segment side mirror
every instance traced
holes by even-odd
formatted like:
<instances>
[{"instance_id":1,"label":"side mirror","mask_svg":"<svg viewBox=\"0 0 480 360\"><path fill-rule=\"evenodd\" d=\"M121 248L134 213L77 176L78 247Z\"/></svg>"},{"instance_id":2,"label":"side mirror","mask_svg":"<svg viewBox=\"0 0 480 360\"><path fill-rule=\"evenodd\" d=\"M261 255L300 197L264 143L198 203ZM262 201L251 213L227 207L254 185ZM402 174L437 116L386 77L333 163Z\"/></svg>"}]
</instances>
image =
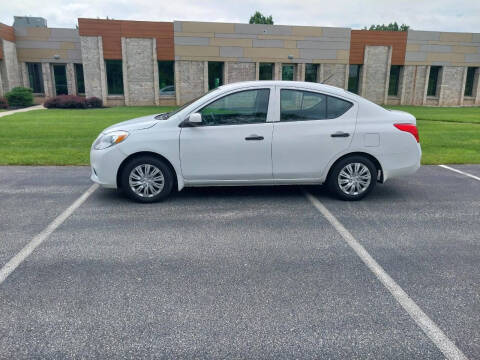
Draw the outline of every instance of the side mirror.
<instances>
[{"instance_id":1,"label":"side mirror","mask_svg":"<svg viewBox=\"0 0 480 360\"><path fill-rule=\"evenodd\" d=\"M188 122L194 124L201 124L202 122L202 115L199 113L193 113L189 115Z\"/></svg>"}]
</instances>

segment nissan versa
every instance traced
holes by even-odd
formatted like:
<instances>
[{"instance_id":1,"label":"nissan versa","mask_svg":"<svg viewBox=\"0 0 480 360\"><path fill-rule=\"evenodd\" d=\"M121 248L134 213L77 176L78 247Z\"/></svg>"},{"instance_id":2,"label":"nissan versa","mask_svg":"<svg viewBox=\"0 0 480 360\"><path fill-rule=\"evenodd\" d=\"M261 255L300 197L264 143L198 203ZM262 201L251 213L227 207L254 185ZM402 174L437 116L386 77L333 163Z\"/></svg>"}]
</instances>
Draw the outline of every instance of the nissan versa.
<instances>
[{"instance_id":1,"label":"nissan versa","mask_svg":"<svg viewBox=\"0 0 480 360\"><path fill-rule=\"evenodd\" d=\"M222 86L172 112L142 117L114 125L104 130L94 142L91 149L91 180L105 187L122 189L131 199L143 202L152 202L164 199L176 188L180 190L187 186L265 185L286 184L327 184L330 190L343 200L359 200L372 191L377 182L384 183L387 179L414 173L420 166L421 151L415 117L405 112L387 110L359 96L339 88L315 83L283 81L259 81L236 83Z\"/></svg>"}]
</instances>

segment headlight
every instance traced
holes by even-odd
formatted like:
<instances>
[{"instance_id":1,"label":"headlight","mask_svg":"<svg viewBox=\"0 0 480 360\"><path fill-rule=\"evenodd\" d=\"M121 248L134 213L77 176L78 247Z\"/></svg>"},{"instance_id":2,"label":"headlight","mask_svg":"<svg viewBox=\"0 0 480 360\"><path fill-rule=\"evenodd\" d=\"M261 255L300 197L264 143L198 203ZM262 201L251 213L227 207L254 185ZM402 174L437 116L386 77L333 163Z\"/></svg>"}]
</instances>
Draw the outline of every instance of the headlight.
<instances>
[{"instance_id":1,"label":"headlight","mask_svg":"<svg viewBox=\"0 0 480 360\"><path fill-rule=\"evenodd\" d=\"M129 133L125 131L115 131L108 133L101 136L94 142L93 147L96 150L102 150L119 143L123 141L128 137Z\"/></svg>"}]
</instances>

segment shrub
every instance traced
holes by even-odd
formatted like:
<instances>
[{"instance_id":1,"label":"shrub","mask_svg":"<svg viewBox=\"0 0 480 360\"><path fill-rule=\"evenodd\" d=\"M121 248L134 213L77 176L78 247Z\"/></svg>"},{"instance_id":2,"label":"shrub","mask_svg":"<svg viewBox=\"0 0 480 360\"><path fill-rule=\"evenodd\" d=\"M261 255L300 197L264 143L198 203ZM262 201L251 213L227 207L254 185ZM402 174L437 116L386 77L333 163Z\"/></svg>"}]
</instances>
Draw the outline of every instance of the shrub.
<instances>
[{"instance_id":1,"label":"shrub","mask_svg":"<svg viewBox=\"0 0 480 360\"><path fill-rule=\"evenodd\" d=\"M103 107L103 103L101 99L96 97L90 97L86 99L86 103L88 108L101 108Z\"/></svg>"},{"instance_id":2,"label":"shrub","mask_svg":"<svg viewBox=\"0 0 480 360\"><path fill-rule=\"evenodd\" d=\"M6 99L1 97L0 98L0 109L6 109L8 107L8 103Z\"/></svg>"},{"instance_id":3,"label":"shrub","mask_svg":"<svg viewBox=\"0 0 480 360\"><path fill-rule=\"evenodd\" d=\"M76 109L83 108L87 107L86 99L83 97L72 95L60 95L55 97L47 99L44 104L44 107L49 108L78 108Z\"/></svg>"},{"instance_id":4,"label":"shrub","mask_svg":"<svg viewBox=\"0 0 480 360\"><path fill-rule=\"evenodd\" d=\"M7 100L10 107L25 107L33 105L33 98L32 89L21 87L15 87L5 94Z\"/></svg>"}]
</instances>

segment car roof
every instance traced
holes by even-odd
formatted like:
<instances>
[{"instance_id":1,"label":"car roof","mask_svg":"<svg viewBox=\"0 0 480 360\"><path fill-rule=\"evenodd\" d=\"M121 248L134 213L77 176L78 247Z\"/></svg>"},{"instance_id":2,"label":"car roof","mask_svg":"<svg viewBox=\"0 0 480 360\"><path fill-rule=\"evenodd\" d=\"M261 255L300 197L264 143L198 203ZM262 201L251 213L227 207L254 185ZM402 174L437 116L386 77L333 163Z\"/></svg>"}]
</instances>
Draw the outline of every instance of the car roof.
<instances>
[{"instance_id":1,"label":"car roof","mask_svg":"<svg viewBox=\"0 0 480 360\"><path fill-rule=\"evenodd\" d=\"M304 89L321 90L340 95L346 95L347 93L344 89L337 87L329 85L318 83L298 81L291 81L269 80L262 80L260 81L249 81L239 82L223 85L219 87L222 90L230 90L251 87L274 86L282 86L303 88Z\"/></svg>"}]
</instances>

